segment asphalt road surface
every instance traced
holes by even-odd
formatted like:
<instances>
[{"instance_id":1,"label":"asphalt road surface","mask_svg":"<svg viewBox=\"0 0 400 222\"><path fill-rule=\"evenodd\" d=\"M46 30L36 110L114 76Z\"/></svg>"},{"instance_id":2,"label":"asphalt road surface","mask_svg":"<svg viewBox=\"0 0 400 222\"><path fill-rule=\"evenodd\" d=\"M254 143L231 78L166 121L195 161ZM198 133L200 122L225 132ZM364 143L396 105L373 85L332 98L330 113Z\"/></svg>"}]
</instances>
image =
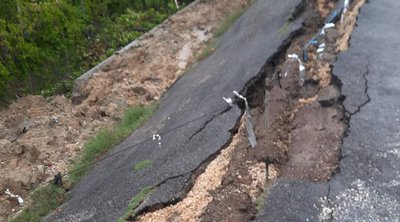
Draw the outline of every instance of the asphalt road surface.
<instances>
[{"instance_id":1,"label":"asphalt road surface","mask_svg":"<svg viewBox=\"0 0 400 222\"><path fill-rule=\"evenodd\" d=\"M279 179L271 189L267 198L267 206L255 221L400 221L400 61L400 46L399 42L400 30L400 0L371 0L362 7L357 26L352 34L349 50L340 54L332 72L342 81L342 92L346 97L344 104L346 109L351 115L349 133L344 140L342 148L342 158L339 165L340 171L327 183L314 183L310 181Z\"/></svg>"},{"instance_id":2,"label":"asphalt road surface","mask_svg":"<svg viewBox=\"0 0 400 222\"><path fill-rule=\"evenodd\" d=\"M232 90L243 91L247 83L258 76L267 60L277 51L282 44L293 32L301 27L302 21L298 19L291 23L286 33L279 31L294 8L300 4L301 0L257 0L220 39L220 45L216 51L175 83L161 100L160 107L153 117L111 153L117 152L127 147L152 137L153 133L163 132L180 124L212 112L214 113L165 135L161 135L161 148L156 141L150 141L118 154L96 164L82 181L73 188L71 198L65 205L61 207L61 211L47 217L45 221L114 221L123 214L133 196L146 187L152 187L156 190L140 208L161 203L170 203L183 196L182 190L188 185L194 171L227 144L230 140L232 135L231 131L236 125L243 112L236 106L231 109L221 97L233 97ZM144 160L150 160L154 163L150 167L137 171L133 170L134 165Z\"/></svg>"}]
</instances>

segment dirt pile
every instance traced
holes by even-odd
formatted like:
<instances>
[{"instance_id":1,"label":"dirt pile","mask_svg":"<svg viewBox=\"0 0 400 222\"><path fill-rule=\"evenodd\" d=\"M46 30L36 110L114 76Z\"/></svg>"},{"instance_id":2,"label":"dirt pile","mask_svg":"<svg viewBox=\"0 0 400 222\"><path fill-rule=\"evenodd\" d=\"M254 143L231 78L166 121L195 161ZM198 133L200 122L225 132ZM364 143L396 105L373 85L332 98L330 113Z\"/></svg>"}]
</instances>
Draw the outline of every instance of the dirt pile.
<instances>
[{"instance_id":1,"label":"dirt pile","mask_svg":"<svg viewBox=\"0 0 400 222\"><path fill-rule=\"evenodd\" d=\"M250 1L248 0L224 0L220 1L199 1L182 12L178 15L171 17L156 30L144 35L139 38L134 50L130 50L116 56L114 60L105 65L87 81L85 87L74 93L73 102L79 104L78 108L83 115L94 117L101 115L108 115L106 110L113 110L117 113L126 107L139 103L148 103L159 99L162 95L185 71L195 60L196 52L203 48L212 37L212 31L219 22L234 11L246 7Z\"/></svg>"},{"instance_id":2,"label":"dirt pile","mask_svg":"<svg viewBox=\"0 0 400 222\"><path fill-rule=\"evenodd\" d=\"M158 100L163 93L195 62L195 55L206 46L207 42L212 38L212 31L217 28L221 21L234 11L241 10L249 4L250 0L198 0L189 7L177 13L150 33L145 35L139 39L139 46L128 49L125 53L119 55L100 70L94 73L83 86L82 91L76 91L74 99L77 105L73 105L70 99L61 96L57 96L49 100L39 96L29 96L21 98L6 109L0 111L0 221L5 221L8 216L20 209L16 200L8 197L3 192L8 188L12 193L21 195L24 200L28 198L30 192L42 182L51 180L56 172L66 172L69 164L79 153L85 142L100 128L114 124L120 117L125 108L132 105L145 104Z\"/></svg>"}]
</instances>

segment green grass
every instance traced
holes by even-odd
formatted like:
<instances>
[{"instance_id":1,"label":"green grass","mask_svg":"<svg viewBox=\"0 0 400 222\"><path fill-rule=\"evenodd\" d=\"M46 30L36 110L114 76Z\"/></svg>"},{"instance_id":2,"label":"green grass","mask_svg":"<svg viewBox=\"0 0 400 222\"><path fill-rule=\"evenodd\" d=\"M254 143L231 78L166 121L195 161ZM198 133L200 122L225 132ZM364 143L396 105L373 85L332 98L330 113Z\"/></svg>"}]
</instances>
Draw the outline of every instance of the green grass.
<instances>
[{"instance_id":1,"label":"green grass","mask_svg":"<svg viewBox=\"0 0 400 222\"><path fill-rule=\"evenodd\" d=\"M153 191L154 190L150 187L145 187L138 193L133 197L125 212L123 216L118 219L117 222L121 222L126 220L130 218L135 216L134 213L134 209L136 209L142 201L146 199Z\"/></svg>"},{"instance_id":2,"label":"green grass","mask_svg":"<svg viewBox=\"0 0 400 222\"><path fill-rule=\"evenodd\" d=\"M134 171L138 171L140 170L151 166L153 162L151 160L145 159L147 160L144 160L140 162L135 164L133 169Z\"/></svg>"},{"instance_id":3,"label":"green grass","mask_svg":"<svg viewBox=\"0 0 400 222\"><path fill-rule=\"evenodd\" d=\"M155 110L156 106L152 105L150 106L139 106L128 109L124 114L120 123L115 127L101 130L91 139L86 143L82 152L81 158L73 165L71 173L69 176L70 182L73 184L79 181L84 175L87 169L87 165L91 163L94 159L100 155L105 153L112 148L117 145L134 131L138 127L146 120L150 117Z\"/></svg>"},{"instance_id":4,"label":"green grass","mask_svg":"<svg viewBox=\"0 0 400 222\"><path fill-rule=\"evenodd\" d=\"M199 61L200 61L206 58L213 53L218 46L217 40L214 40L214 39L210 41L203 50L199 51L201 52L196 55L196 60Z\"/></svg>"},{"instance_id":5,"label":"green grass","mask_svg":"<svg viewBox=\"0 0 400 222\"><path fill-rule=\"evenodd\" d=\"M68 180L64 182L64 186L72 186L84 176L87 170L89 164L101 155L120 143L153 114L156 109L157 105L151 105L149 106L139 106L127 109L124 114L120 122L114 127L101 130L85 144L81 154L81 158L72 165L72 172L69 176ZM48 185L37 189L33 192L32 199L32 204L25 209L16 217L11 220L14 222L38 222L50 212L62 204L66 198L66 194L63 188L50 184Z\"/></svg>"},{"instance_id":6,"label":"green grass","mask_svg":"<svg viewBox=\"0 0 400 222\"><path fill-rule=\"evenodd\" d=\"M65 193L63 188L57 187L53 185L49 185L47 186L41 187L35 190L32 195L32 204L24 210L16 217L11 220L14 222L40 222L41 218L47 215L50 211L55 209L63 203L65 199Z\"/></svg>"},{"instance_id":7,"label":"green grass","mask_svg":"<svg viewBox=\"0 0 400 222\"><path fill-rule=\"evenodd\" d=\"M292 23L289 21L285 21L285 22L280 28L278 31L278 32L280 35L284 35L288 32L289 28L290 27Z\"/></svg>"},{"instance_id":8,"label":"green grass","mask_svg":"<svg viewBox=\"0 0 400 222\"><path fill-rule=\"evenodd\" d=\"M264 194L266 193L263 193L262 195L257 198L254 202L256 208L258 212L259 211L265 208L266 204L266 199Z\"/></svg>"},{"instance_id":9,"label":"green grass","mask_svg":"<svg viewBox=\"0 0 400 222\"><path fill-rule=\"evenodd\" d=\"M274 182L273 180L267 179L267 181L265 185L264 186L263 191L260 195L254 202L253 204L254 204L258 212L259 211L260 211L266 207L266 199L268 195L270 189Z\"/></svg>"},{"instance_id":10,"label":"green grass","mask_svg":"<svg viewBox=\"0 0 400 222\"><path fill-rule=\"evenodd\" d=\"M283 35L287 33L289 29L289 28L292 24L292 23L296 17L296 16L298 13L299 12L295 9L292 9L289 15L286 17L285 22L282 26L278 31L280 35Z\"/></svg>"}]
</instances>

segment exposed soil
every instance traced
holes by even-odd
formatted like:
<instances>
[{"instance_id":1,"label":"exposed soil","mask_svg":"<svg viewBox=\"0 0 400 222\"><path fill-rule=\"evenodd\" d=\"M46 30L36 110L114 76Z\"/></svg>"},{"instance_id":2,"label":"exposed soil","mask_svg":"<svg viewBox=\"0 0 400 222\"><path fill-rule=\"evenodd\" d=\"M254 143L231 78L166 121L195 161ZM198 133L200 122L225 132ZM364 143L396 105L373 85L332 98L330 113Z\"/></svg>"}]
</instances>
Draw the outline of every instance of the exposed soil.
<instances>
[{"instance_id":1,"label":"exposed soil","mask_svg":"<svg viewBox=\"0 0 400 222\"><path fill-rule=\"evenodd\" d=\"M254 125L258 144L255 149L250 148L246 140L239 146L227 173L224 178L222 186L213 192L214 200L207 207L202 217L202 221L249 221L255 217L257 211L255 202L258 196L262 195L265 188L266 179L272 180L278 176L302 178L317 181L329 179L335 169L340 155L339 148L345 128L341 118L342 108L337 98L336 103L328 107L322 107L317 100L320 89L330 83L330 72L326 70L326 61L322 59L318 62L316 57L311 54L309 63L305 64L307 72L305 87L299 86L299 74L297 61L287 60L287 54L295 53L301 55L301 49L309 39L317 33L323 20L314 10L308 8L302 16L306 16L306 23L300 35L291 40L291 44L267 65L263 78L256 84L258 88L248 90L248 97L253 108L251 112L254 120ZM239 188L248 186L249 181L254 181L249 173L251 165L262 164L262 170L258 171L263 177L265 182L250 190L243 191ZM282 74L279 83L272 80L273 76L278 73Z\"/></svg>"},{"instance_id":2,"label":"exposed soil","mask_svg":"<svg viewBox=\"0 0 400 222\"><path fill-rule=\"evenodd\" d=\"M246 134L240 133L234 136L234 142L223 150L229 150L231 155L229 165L224 165L223 178L218 170L218 178L221 182L217 187L213 181L207 188L206 198L202 192L192 189L187 198L194 196L203 197L207 201L200 201L201 207L196 209L193 213L193 217L182 216L182 212L190 209L186 205L182 208L179 203L165 208L169 210L167 215L163 209L145 215L140 221L248 221L254 218L257 212L258 199L264 193L277 177L298 178L314 181L328 181L337 169L339 160L341 155L340 150L342 139L346 130L346 120L340 92L340 85L331 74L331 65L335 62L337 53L342 50L341 46L348 41L350 34L354 27L355 17L364 0L355 1L346 15L344 21L335 28L325 30L325 50L321 57L316 54L316 48L311 46L308 51L309 60L304 64L306 68L306 80L303 87L299 84L299 71L297 61L288 59L286 55L294 53L302 56L302 48L321 28L326 17L335 7L334 0L307 1L309 8L300 15L306 18L305 25L299 35L294 37L284 50L266 64L265 71L253 87L248 88L247 95L251 108L258 145L252 149L247 141ZM206 171L198 177L206 179L211 171ZM278 80L276 74L281 74ZM181 201L186 203L186 198ZM202 203L207 202L207 207ZM153 217L148 215L158 215Z\"/></svg>"},{"instance_id":3,"label":"exposed soil","mask_svg":"<svg viewBox=\"0 0 400 222\"><path fill-rule=\"evenodd\" d=\"M299 84L298 61L288 59L286 55L294 53L302 56L302 48L321 28L326 17L335 6L333 0L306 0L308 8L300 15L306 18L305 26L279 54L267 63L255 86L248 88L246 95L250 103L258 145L255 149L249 146L242 123L238 133L233 136L233 140L196 180L193 187L182 201L153 212L141 215L138 219L142 221L248 221L255 217L257 199L277 177L298 178L316 181L327 181L335 173L340 156L340 144L346 128L344 110L341 104L340 85L331 74L331 65L336 59L336 54L346 49L359 9L366 0L356 0L346 14L344 21L335 28L326 30L324 55L319 57L314 46L309 47L309 60L306 64L306 80L303 87ZM0 111L0 221L5 221L8 215L19 210L17 201L4 195L5 189L10 188L13 193L21 195L25 199L29 196L29 192L42 182L50 179L59 171L66 172L66 168L77 155L85 142L100 128L114 124L126 107L139 104L147 104L157 100L195 60L194 55L203 48L212 36L212 31L222 19L232 12L249 4L249 0L199 0L197 4L175 15L155 30L139 39L140 44L120 55L97 72L74 94L74 104L67 98L60 96L47 100L39 96L28 96L19 100L7 109Z\"/></svg>"},{"instance_id":4,"label":"exposed soil","mask_svg":"<svg viewBox=\"0 0 400 222\"><path fill-rule=\"evenodd\" d=\"M19 99L8 107L0 111L0 221L5 221L8 216L20 210L17 201L3 194L8 187L12 193L20 195L26 201L29 197L29 193L42 182L51 180L57 172L66 172L71 161L77 157L85 142L101 128L112 125L120 118L122 113L127 107L140 104L146 104L156 101L195 61L195 55L205 47L207 43L212 37L212 31L230 14L247 6L250 0L198 0L193 4L179 12L154 30L139 39L139 45L130 49L119 55L100 70L94 73L85 84L81 84L81 88L74 92L74 105L69 99L62 96L46 99L40 96L27 96Z\"/></svg>"},{"instance_id":5,"label":"exposed soil","mask_svg":"<svg viewBox=\"0 0 400 222\"><path fill-rule=\"evenodd\" d=\"M221 151L220 155L207 165L207 167L201 175L197 177L191 190L183 200L175 204L154 212L145 214L139 217L136 221L198 221L206 206L213 200L211 192L221 185L223 177L226 173L230 164L234 161L232 156L239 144L243 143L242 139L245 135L245 128L242 120L238 132L233 138L229 146Z\"/></svg>"}]
</instances>

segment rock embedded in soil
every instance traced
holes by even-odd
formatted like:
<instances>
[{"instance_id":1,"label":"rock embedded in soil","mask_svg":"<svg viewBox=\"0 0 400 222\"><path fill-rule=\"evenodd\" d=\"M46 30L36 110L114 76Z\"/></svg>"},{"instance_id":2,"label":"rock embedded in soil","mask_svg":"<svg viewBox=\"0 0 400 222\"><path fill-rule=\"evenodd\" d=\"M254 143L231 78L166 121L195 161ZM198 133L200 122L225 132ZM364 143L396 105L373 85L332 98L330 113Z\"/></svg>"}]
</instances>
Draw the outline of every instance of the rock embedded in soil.
<instances>
[{"instance_id":1,"label":"rock embedded in soil","mask_svg":"<svg viewBox=\"0 0 400 222\"><path fill-rule=\"evenodd\" d=\"M338 102L341 95L340 91L337 87L333 85L330 85L325 88L324 88L319 92L317 101L321 104L322 107L328 107L333 106Z\"/></svg>"}]
</instances>

